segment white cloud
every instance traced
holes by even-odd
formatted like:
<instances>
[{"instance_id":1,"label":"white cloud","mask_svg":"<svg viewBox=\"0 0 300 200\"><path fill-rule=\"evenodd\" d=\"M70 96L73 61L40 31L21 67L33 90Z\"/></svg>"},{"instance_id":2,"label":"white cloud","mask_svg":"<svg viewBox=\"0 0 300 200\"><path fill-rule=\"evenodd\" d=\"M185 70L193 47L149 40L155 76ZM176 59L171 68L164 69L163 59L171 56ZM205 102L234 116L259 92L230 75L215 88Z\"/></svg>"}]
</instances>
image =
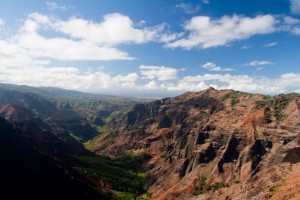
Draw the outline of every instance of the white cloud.
<instances>
[{"instance_id":1,"label":"white cloud","mask_svg":"<svg viewBox=\"0 0 300 200\"><path fill-rule=\"evenodd\" d=\"M235 41L239 40L243 40L255 35L272 33L276 30L275 25L277 24L277 20L271 15L259 15L253 18L241 16L234 15L232 16L224 16L219 19L213 19L209 17L205 16L200 16L194 17L184 25L184 29L190 34L185 38L181 39L171 42L166 43L165 47L173 48L180 47L186 49L199 48L207 48L227 45Z\"/></svg>"},{"instance_id":2,"label":"white cloud","mask_svg":"<svg viewBox=\"0 0 300 200\"><path fill-rule=\"evenodd\" d=\"M201 1L205 4L209 4L210 3L209 0L203 0Z\"/></svg>"},{"instance_id":3,"label":"white cloud","mask_svg":"<svg viewBox=\"0 0 300 200\"><path fill-rule=\"evenodd\" d=\"M77 67L62 67L48 66L49 62L48 60L34 60L21 54L13 56L0 54L0 82L3 83L20 84L33 86L58 87L77 90L98 92L117 89L118 90L136 88L136 83L139 79L138 73L129 73L131 74L111 76L100 68L94 71L89 70L82 71ZM12 46L9 51L18 53L21 49L14 49ZM4 44L0 43L0 48L2 48Z\"/></svg>"},{"instance_id":4,"label":"white cloud","mask_svg":"<svg viewBox=\"0 0 300 200\"><path fill-rule=\"evenodd\" d=\"M41 60L31 59L23 54L23 49L17 48L6 43L0 42L0 49L4 48L7 49L7 54L0 53L0 82L5 83L18 84L22 84L34 86L48 86L92 92L111 94L128 95L148 95L154 92L160 96L166 96L178 94L187 91L197 91L205 89L212 86L218 89L233 89L248 92L274 94L299 90L300 86L300 74L292 73L283 74L277 78L270 78L262 76L237 75L223 74L206 74L191 76L186 76L182 78L177 78L177 74L182 70L161 66L150 66L140 65L140 72L136 72L125 74L110 75L101 68L93 71L89 69L83 71L78 68L73 66L67 67L49 67L49 60ZM150 80L144 84L144 79Z\"/></svg>"},{"instance_id":5,"label":"white cloud","mask_svg":"<svg viewBox=\"0 0 300 200\"><path fill-rule=\"evenodd\" d=\"M137 72L113 75L106 72L101 68L94 70L87 70L74 66L65 67L53 65L53 58L63 61L70 60L129 60L134 58L127 53L118 49L116 45L132 43L139 44L152 41L176 42L183 33L166 34L162 33L165 25L150 27L144 27L145 22L137 26L129 17L119 14L106 15L100 23L79 18L74 18L63 20L33 12L23 22L22 26L16 34L0 40L0 83L22 84L34 86L47 86L101 93L127 95L145 94L149 89L151 94L155 91L162 96L181 93L185 91L197 91L213 86L219 89L230 88L248 92L271 93L289 92L299 90L300 86L300 74L291 73L283 74L277 78L271 78L255 76L222 74L204 74L179 78L181 72L185 68L177 69L165 66L141 65ZM254 18L235 16L237 21L233 21L233 17L222 18L218 20L208 20L209 28L213 37L216 33L219 28L223 29L232 23L233 28L227 28L234 33L239 32L242 36L246 35L263 34L258 28L252 29L242 27L246 20L253 22ZM269 61L254 60L247 64L251 66L260 67L273 64ZM206 64L207 69L214 71L225 71L230 69L220 67L213 63ZM107 31L107 40L93 35L93 30L103 32ZM124 27L111 28L106 23L115 21L121 23ZM123 31L127 36L110 34L109 30ZM227 44L235 40L224 35L223 41ZM206 39L200 46L211 42ZM74 32L68 31L67 27L71 27ZM72 28L70 24L78 26ZM134 39L130 34L135 35ZM240 30L244 30L242 35ZM4 26L3 22L0 29Z\"/></svg>"},{"instance_id":6,"label":"white cloud","mask_svg":"<svg viewBox=\"0 0 300 200\"><path fill-rule=\"evenodd\" d=\"M277 94L282 92L286 92L291 85L285 82L287 79L282 77L275 79L271 79L266 77L252 76L245 75L215 74L203 74L205 75L191 76L187 76L180 80L177 85L172 88L174 89L178 89L182 88L182 85L189 86L185 89L191 88L191 91L195 91L192 89L200 84L207 88L207 87L212 86L218 89L233 89L241 91L257 93ZM298 82L293 82L293 85L300 85L300 79L298 79ZM277 84L280 82L282 84Z\"/></svg>"},{"instance_id":7,"label":"white cloud","mask_svg":"<svg viewBox=\"0 0 300 200\"><path fill-rule=\"evenodd\" d=\"M253 46L249 45L244 45L240 48L243 49L249 49Z\"/></svg>"},{"instance_id":8,"label":"white cloud","mask_svg":"<svg viewBox=\"0 0 300 200\"><path fill-rule=\"evenodd\" d=\"M156 81L152 80L148 83L146 84L145 84L143 88L151 90L156 89L159 87Z\"/></svg>"},{"instance_id":9,"label":"white cloud","mask_svg":"<svg viewBox=\"0 0 300 200\"><path fill-rule=\"evenodd\" d=\"M283 18L283 22L280 27L281 30L284 31L290 32L292 34L296 35L300 35L300 20L296 18L288 16L286 16Z\"/></svg>"},{"instance_id":10,"label":"white cloud","mask_svg":"<svg viewBox=\"0 0 300 200\"><path fill-rule=\"evenodd\" d=\"M123 15L116 13L105 15L102 21L99 23L79 18L73 18L64 21L59 19L38 13L30 13L27 19L23 20L23 23L18 32L14 35L1 41L1 42L11 46L15 46L16 49L20 48L26 56L29 56L33 58L42 58L55 59L63 61L68 60L131 60L136 59L125 52L119 50L116 45L132 43L139 44L154 41L159 41L162 35L161 33L164 28L164 24L152 27L148 27L136 28L134 24L128 16ZM5 53L5 49L0 49L0 53L3 52ZM48 35L60 35L51 37ZM175 33L173 37L177 37Z\"/></svg>"},{"instance_id":11,"label":"white cloud","mask_svg":"<svg viewBox=\"0 0 300 200\"><path fill-rule=\"evenodd\" d=\"M300 27L294 27L291 31L291 33L296 35L300 35Z\"/></svg>"},{"instance_id":12,"label":"white cloud","mask_svg":"<svg viewBox=\"0 0 300 200\"><path fill-rule=\"evenodd\" d=\"M177 78L177 69L163 66L150 66L142 65L139 67L140 71L140 72L143 77L143 79L156 79L161 81L172 80Z\"/></svg>"},{"instance_id":13,"label":"white cloud","mask_svg":"<svg viewBox=\"0 0 300 200\"><path fill-rule=\"evenodd\" d=\"M46 4L49 10L58 10L65 11L69 9L73 8L73 6L61 6L56 3L57 2L51 1L47 1Z\"/></svg>"},{"instance_id":14,"label":"white cloud","mask_svg":"<svg viewBox=\"0 0 300 200\"><path fill-rule=\"evenodd\" d=\"M253 67L262 66L269 65L273 65L275 64L269 61L262 61L258 60L254 60L246 64L246 66L255 66Z\"/></svg>"},{"instance_id":15,"label":"white cloud","mask_svg":"<svg viewBox=\"0 0 300 200\"><path fill-rule=\"evenodd\" d=\"M273 47L279 44L277 43L279 42L271 42L266 44L262 47Z\"/></svg>"},{"instance_id":16,"label":"white cloud","mask_svg":"<svg viewBox=\"0 0 300 200\"><path fill-rule=\"evenodd\" d=\"M65 34L73 38L81 39L89 41L98 44L115 45L119 44L128 43L140 44L159 39L159 35L163 30L165 25L163 24L156 26L152 27L136 28L132 20L127 16L118 13L106 14L103 19L100 23L89 21L84 19L76 18L72 18L66 21L57 21L52 24L52 27L56 30Z\"/></svg>"},{"instance_id":17,"label":"white cloud","mask_svg":"<svg viewBox=\"0 0 300 200\"><path fill-rule=\"evenodd\" d=\"M188 14L194 14L198 12L199 12L199 11L201 7L200 5L193 5L190 3L185 3L183 2L179 4L176 4L176 8L178 8L182 10L184 12Z\"/></svg>"},{"instance_id":18,"label":"white cloud","mask_svg":"<svg viewBox=\"0 0 300 200\"><path fill-rule=\"evenodd\" d=\"M233 69L231 68L222 68L217 65L216 64L211 62L208 62L204 64L203 63L202 68L206 69L210 71L233 71Z\"/></svg>"},{"instance_id":19,"label":"white cloud","mask_svg":"<svg viewBox=\"0 0 300 200\"><path fill-rule=\"evenodd\" d=\"M169 42L173 41L183 36L185 34L183 33L173 33L171 34L161 34L160 39L159 41L162 42L166 43Z\"/></svg>"},{"instance_id":20,"label":"white cloud","mask_svg":"<svg viewBox=\"0 0 300 200\"><path fill-rule=\"evenodd\" d=\"M47 38L35 33L28 32L30 33L23 33L14 38L13 42L18 46L28 51L29 55L36 58L41 58L43 57L55 59L63 61L70 60L130 60L135 59L124 52L120 51L114 47L104 46L98 46L94 44L87 41L77 41L69 39L61 38Z\"/></svg>"},{"instance_id":21,"label":"white cloud","mask_svg":"<svg viewBox=\"0 0 300 200\"><path fill-rule=\"evenodd\" d=\"M208 88L210 86L205 84L207 83L203 82L205 81L200 82L196 82L192 83L194 82L179 81L177 84L173 85L171 85L167 86L167 90L172 91L200 91Z\"/></svg>"},{"instance_id":22,"label":"white cloud","mask_svg":"<svg viewBox=\"0 0 300 200\"><path fill-rule=\"evenodd\" d=\"M300 1L298 0L290 0L290 7L291 13L296 14L300 14Z\"/></svg>"},{"instance_id":23,"label":"white cloud","mask_svg":"<svg viewBox=\"0 0 300 200\"><path fill-rule=\"evenodd\" d=\"M289 16L286 16L283 18L284 24L287 24L291 25L298 24L300 23L300 20Z\"/></svg>"}]
</instances>

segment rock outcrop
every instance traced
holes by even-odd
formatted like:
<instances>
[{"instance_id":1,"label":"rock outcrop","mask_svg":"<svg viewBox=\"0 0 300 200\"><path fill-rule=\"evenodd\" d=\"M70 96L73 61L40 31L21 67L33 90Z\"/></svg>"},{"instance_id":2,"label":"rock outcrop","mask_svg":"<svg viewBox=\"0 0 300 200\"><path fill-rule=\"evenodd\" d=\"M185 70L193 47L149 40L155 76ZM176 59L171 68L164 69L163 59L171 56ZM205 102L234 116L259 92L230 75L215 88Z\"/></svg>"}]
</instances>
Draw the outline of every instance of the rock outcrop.
<instances>
[{"instance_id":1,"label":"rock outcrop","mask_svg":"<svg viewBox=\"0 0 300 200\"><path fill-rule=\"evenodd\" d=\"M114 128L112 132L100 140L95 139L94 144L98 146L97 153L112 156L120 155L126 151L149 154L153 157L147 164L152 179L148 190L153 194L152 199L249 199L254 198L258 199L271 198L277 199L274 195L278 190L289 190L279 182L293 176L293 183L300 181L299 175L293 174L293 169L299 169L300 148L300 95L294 94L281 95L270 97L261 95L238 92L231 90L217 90L211 88L197 93L186 93L178 97L159 100L146 104L138 104L124 116ZM289 195L299 197L294 193Z\"/></svg>"}]
</instances>

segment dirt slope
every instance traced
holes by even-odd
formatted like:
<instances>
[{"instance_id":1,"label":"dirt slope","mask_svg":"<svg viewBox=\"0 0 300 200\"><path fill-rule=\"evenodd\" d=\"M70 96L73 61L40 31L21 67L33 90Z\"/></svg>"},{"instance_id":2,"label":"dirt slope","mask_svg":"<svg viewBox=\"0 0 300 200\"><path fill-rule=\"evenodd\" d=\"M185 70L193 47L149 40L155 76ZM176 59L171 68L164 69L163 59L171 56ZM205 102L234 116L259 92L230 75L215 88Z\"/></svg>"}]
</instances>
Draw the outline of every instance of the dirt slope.
<instances>
[{"instance_id":1,"label":"dirt slope","mask_svg":"<svg viewBox=\"0 0 300 200\"><path fill-rule=\"evenodd\" d=\"M147 165L152 178L149 189L152 194L153 199L263 199L271 198L276 199L289 199L281 196L288 194L290 199L298 197L299 171L298 171L300 139L300 96L296 94L281 95L273 97L238 92L231 90L217 90L211 88L197 93L187 93L177 97L159 100L146 104L139 104L129 111L110 134L100 140L95 139L94 145L98 149L97 153L113 156L120 155L126 151L151 154L152 158ZM298 189L291 189L289 185L294 186Z\"/></svg>"}]
</instances>

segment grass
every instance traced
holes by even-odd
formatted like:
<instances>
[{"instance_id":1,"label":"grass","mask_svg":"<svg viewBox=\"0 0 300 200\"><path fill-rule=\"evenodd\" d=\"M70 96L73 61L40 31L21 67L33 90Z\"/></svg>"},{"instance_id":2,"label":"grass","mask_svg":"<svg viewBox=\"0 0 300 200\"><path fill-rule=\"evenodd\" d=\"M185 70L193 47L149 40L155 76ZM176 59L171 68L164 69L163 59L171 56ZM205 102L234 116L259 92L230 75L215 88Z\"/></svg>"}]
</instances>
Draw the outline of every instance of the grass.
<instances>
[{"instance_id":1,"label":"grass","mask_svg":"<svg viewBox=\"0 0 300 200\"><path fill-rule=\"evenodd\" d=\"M137 197L134 197L132 194L128 193L121 192L117 192L113 198L112 200L150 200L152 196L152 194L148 192L144 194Z\"/></svg>"},{"instance_id":2,"label":"grass","mask_svg":"<svg viewBox=\"0 0 300 200\"><path fill-rule=\"evenodd\" d=\"M95 129L99 132L99 136L97 136L93 139L85 142L83 144L87 149L93 152L99 148L100 143L102 147L103 148L105 149L107 145L106 144L110 142L109 136L110 137L112 137L110 134L112 130L113 129L106 125L102 127L95 127Z\"/></svg>"},{"instance_id":3,"label":"grass","mask_svg":"<svg viewBox=\"0 0 300 200\"><path fill-rule=\"evenodd\" d=\"M218 182L211 184L206 183L206 179L207 180L205 176L201 176L200 178L199 176L198 182L194 190L193 195L199 195L212 190L215 191L225 187L228 187L228 185L224 183L220 183Z\"/></svg>"},{"instance_id":4,"label":"grass","mask_svg":"<svg viewBox=\"0 0 300 200\"><path fill-rule=\"evenodd\" d=\"M113 199L111 200L135 200L135 199L132 194L128 193L118 192L113 196Z\"/></svg>"},{"instance_id":5,"label":"grass","mask_svg":"<svg viewBox=\"0 0 300 200\"><path fill-rule=\"evenodd\" d=\"M151 158L147 155L129 153L125 153L125 154L119 157L112 159L106 157L96 156L86 156L76 157L77 161L78 161L76 166L74 166L74 169L93 178L97 179L102 180L109 184L112 189L119 192L115 198L116 199L129 199L130 196L134 198L134 199L146 193L149 179L149 177L144 171L138 170L139 166Z\"/></svg>"},{"instance_id":6,"label":"grass","mask_svg":"<svg viewBox=\"0 0 300 200\"><path fill-rule=\"evenodd\" d=\"M281 94L273 97L269 96L265 96L263 100L259 101L256 102L255 110L263 109L268 109L272 108L272 110L273 112L269 115L273 114L273 115L278 122L284 120L286 116L282 113L282 112L292 100L299 96L300 95L295 93L292 93L288 94Z\"/></svg>"},{"instance_id":7,"label":"grass","mask_svg":"<svg viewBox=\"0 0 300 200\"><path fill-rule=\"evenodd\" d=\"M205 189L207 185L206 181L206 177L205 176L201 176L200 178L199 176L198 183L195 188L193 194L196 195L203 194L205 191Z\"/></svg>"},{"instance_id":8,"label":"grass","mask_svg":"<svg viewBox=\"0 0 300 200\"><path fill-rule=\"evenodd\" d=\"M237 91L233 91L223 96L222 100L224 101L228 99L230 99L230 103L232 107L233 107L240 102L239 97L244 93Z\"/></svg>"}]
</instances>

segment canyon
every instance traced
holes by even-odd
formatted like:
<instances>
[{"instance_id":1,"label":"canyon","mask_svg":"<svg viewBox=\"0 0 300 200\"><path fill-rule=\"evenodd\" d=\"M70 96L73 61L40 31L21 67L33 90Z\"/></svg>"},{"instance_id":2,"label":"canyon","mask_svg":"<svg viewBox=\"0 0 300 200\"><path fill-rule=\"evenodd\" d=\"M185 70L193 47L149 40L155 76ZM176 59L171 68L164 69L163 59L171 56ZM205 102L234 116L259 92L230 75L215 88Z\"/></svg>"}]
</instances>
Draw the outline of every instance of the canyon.
<instances>
[{"instance_id":1,"label":"canyon","mask_svg":"<svg viewBox=\"0 0 300 200\"><path fill-rule=\"evenodd\" d=\"M92 107L87 107L95 104L90 103L94 97L90 98L88 104L81 101L74 103L79 94L68 98L60 96L54 98L49 94L45 95L29 93L25 91L15 91L7 88L1 92L0 116L24 132L22 137L27 141L31 138L30 142L41 154L49 156L54 164L61 166L80 182L98 192L104 198L125 199L153 199L157 200L188 199L290 199L299 199L300 165L300 95L295 93L270 96L240 92L232 90L218 90L211 88L198 92L189 92L173 98L167 98L150 101L126 99L124 104L119 98L117 106L109 106L99 111ZM124 176L124 180L115 177ZM106 106L111 99L105 101ZM130 186L123 188L124 184ZM68 155L77 155L72 157Z\"/></svg>"}]
</instances>

